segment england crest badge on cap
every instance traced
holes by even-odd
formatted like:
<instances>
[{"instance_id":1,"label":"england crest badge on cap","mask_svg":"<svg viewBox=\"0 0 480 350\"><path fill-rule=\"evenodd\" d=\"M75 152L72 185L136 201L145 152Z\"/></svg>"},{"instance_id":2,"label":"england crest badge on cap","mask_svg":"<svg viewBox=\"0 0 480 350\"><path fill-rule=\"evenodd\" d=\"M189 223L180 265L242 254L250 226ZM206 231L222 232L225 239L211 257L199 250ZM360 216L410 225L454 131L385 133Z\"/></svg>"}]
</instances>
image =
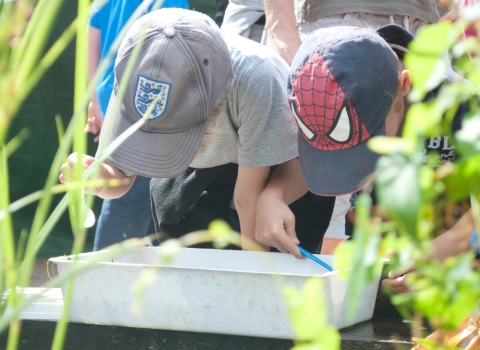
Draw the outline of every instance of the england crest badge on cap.
<instances>
[{"instance_id":1,"label":"england crest badge on cap","mask_svg":"<svg viewBox=\"0 0 480 350\"><path fill-rule=\"evenodd\" d=\"M134 104L136 110L142 118L146 115L144 114L151 109L151 110L147 119L152 120L160 118L164 113L167 107L171 83L154 80L141 75L138 75ZM150 107L155 101L155 105L152 109Z\"/></svg>"}]
</instances>

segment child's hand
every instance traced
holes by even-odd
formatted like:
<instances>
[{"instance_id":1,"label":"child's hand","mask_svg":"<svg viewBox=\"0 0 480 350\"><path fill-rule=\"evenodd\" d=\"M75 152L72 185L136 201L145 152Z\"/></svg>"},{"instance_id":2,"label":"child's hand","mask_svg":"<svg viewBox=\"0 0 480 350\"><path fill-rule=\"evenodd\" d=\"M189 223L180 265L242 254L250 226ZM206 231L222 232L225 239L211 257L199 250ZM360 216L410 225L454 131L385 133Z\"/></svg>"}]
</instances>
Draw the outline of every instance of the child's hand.
<instances>
[{"instance_id":1,"label":"child's hand","mask_svg":"<svg viewBox=\"0 0 480 350\"><path fill-rule=\"evenodd\" d=\"M381 283L383 287L391 288L396 294L408 293L410 290L406 281L412 271L414 270L413 266L403 270L394 270L390 271L388 275L388 279L384 279Z\"/></svg>"},{"instance_id":2,"label":"child's hand","mask_svg":"<svg viewBox=\"0 0 480 350\"><path fill-rule=\"evenodd\" d=\"M98 175L94 178L104 180L121 180L116 182L118 184L110 185L112 184L95 187L94 186L92 194L93 194L105 199L112 199L121 197L128 191L135 180L136 175L127 176L120 170L116 168L116 167L105 161L100 166ZM74 169L76 162L81 162L83 167L84 171L90 167L96 159L88 155L81 155L77 153L72 153L67 159L67 161L61 166L59 180L63 183L69 182L73 180Z\"/></svg>"},{"instance_id":3,"label":"child's hand","mask_svg":"<svg viewBox=\"0 0 480 350\"><path fill-rule=\"evenodd\" d=\"M73 180L74 168L76 163L80 161L82 163L84 172L95 160L95 158L88 155L81 155L78 153L72 153L67 159L67 161L61 166L59 179L61 183L65 183L69 182ZM97 194L101 188L94 188L94 194Z\"/></svg>"},{"instance_id":4,"label":"child's hand","mask_svg":"<svg viewBox=\"0 0 480 350\"><path fill-rule=\"evenodd\" d=\"M282 199L273 197L263 193L260 197L257 203L257 211L255 237L257 241L265 245L273 247L284 253L289 252L297 258L304 258L297 246L300 243L296 235L295 228L295 217L288 206Z\"/></svg>"}]
</instances>

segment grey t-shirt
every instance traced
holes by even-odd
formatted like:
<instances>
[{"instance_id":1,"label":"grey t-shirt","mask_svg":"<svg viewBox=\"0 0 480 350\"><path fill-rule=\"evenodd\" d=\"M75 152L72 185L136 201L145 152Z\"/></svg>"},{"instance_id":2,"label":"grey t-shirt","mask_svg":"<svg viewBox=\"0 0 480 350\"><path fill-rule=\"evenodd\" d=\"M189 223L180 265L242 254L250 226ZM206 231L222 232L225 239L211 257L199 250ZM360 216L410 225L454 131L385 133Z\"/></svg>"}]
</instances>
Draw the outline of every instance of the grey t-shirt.
<instances>
[{"instance_id":1,"label":"grey t-shirt","mask_svg":"<svg viewBox=\"0 0 480 350\"><path fill-rule=\"evenodd\" d=\"M295 14L298 23L312 22L325 17L353 12L362 12L380 15L401 15L420 19L432 23L438 21L439 15L436 4L436 0L352 0L295 0Z\"/></svg>"},{"instance_id":2,"label":"grey t-shirt","mask_svg":"<svg viewBox=\"0 0 480 350\"><path fill-rule=\"evenodd\" d=\"M199 168L207 168L229 163L234 163L249 167L271 166L285 162L298 156L297 141L297 128L288 105L286 87L289 68L285 61L276 54L264 46L235 34L231 33L224 33L230 51L234 73L234 80L228 95L224 109L212 126L219 128L219 133L203 152L197 154L190 167Z\"/></svg>"}]
</instances>

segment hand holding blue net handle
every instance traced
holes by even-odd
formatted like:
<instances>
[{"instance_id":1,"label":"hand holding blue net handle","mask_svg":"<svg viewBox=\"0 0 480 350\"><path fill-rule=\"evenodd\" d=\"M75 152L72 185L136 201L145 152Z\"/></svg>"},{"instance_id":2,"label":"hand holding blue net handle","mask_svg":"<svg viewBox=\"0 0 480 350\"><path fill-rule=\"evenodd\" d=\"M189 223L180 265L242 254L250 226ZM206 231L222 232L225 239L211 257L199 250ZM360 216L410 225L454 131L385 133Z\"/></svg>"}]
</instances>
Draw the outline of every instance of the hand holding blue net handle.
<instances>
[{"instance_id":1,"label":"hand holding blue net handle","mask_svg":"<svg viewBox=\"0 0 480 350\"><path fill-rule=\"evenodd\" d=\"M298 246L299 249L302 254L307 257L316 262L325 268L329 271L333 271L333 268L331 267L326 263L309 252L302 247L300 246Z\"/></svg>"}]
</instances>

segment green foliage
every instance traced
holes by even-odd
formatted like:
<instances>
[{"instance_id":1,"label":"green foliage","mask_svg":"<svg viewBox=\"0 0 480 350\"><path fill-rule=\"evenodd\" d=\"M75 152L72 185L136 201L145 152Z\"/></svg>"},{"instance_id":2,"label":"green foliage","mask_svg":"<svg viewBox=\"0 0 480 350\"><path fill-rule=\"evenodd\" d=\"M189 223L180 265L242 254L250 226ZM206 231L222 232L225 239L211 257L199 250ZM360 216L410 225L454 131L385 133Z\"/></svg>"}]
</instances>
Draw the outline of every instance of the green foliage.
<instances>
[{"instance_id":1,"label":"green foliage","mask_svg":"<svg viewBox=\"0 0 480 350\"><path fill-rule=\"evenodd\" d=\"M470 157L478 155L480 152L480 114L476 114L466 118L463 122L463 128L456 133L456 145L459 152L466 157Z\"/></svg>"},{"instance_id":2,"label":"green foliage","mask_svg":"<svg viewBox=\"0 0 480 350\"><path fill-rule=\"evenodd\" d=\"M391 219L395 221L399 228L415 240L417 231L418 215L421 202L421 196L419 182L419 172L421 159L421 153L417 152L414 156L408 156L399 152L395 152L380 159L377 164L377 168L378 172L376 180L376 187L378 194L378 200L385 209Z\"/></svg>"},{"instance_id":3,"label":"green foliage","mask_svg":"<svg viewBox=\"0 0 480 350\"><path fill-rule=\"evenodd\" d=\"M445 177L444 182L446 188L446 192L452 200L458 200L467 197L471 192L476 193L480 193L480 153L458 162L457 166L452 169L452 172Z\"/></svg>"},{"instance_id":4,"label":"green foliage","mask_svg":"<svg viewBox=\"0 0 480 350\"><path fill-rule=\"evenodd\" d=\"M372 150L377 153L384 154L391 154L395 152L401 152L405 154L412 154L415 150L415 144L410 140L400 138L396 138L383 136L379 136L368 140L368 147Z\"/></svg>"},{"instance_id":5,"label":"green foliage","mask_svg":"<svg viewBox=\"0 0 480 350\"><path fill-rule=\"evenodd\" d=\"M135 315L141 316L144 310L145 306L144 294L147 289L155 283L158 278L158 270L154 268L145 268L132 286L132 292L134 296L134 299L130 307L131 307L132 313Z\"/></svg>"},{"instance_id":6,"label":"green foliage","mask_svg":"<svg viewBox=\"0 0 480 350\"><path fill-rule=\"evenodd\" d=\"M415 103L409 108L403 130L402 138L389 139L384 137L371 140L368 146L373 150L384 155L378 163L376 181L376 194L380 205L373 212L360 211L370 207L366 201L359 202L357 224L363 228L355 232L353 242L337 251L338 267L344 269L351 265L350 283L361 289L351 299L359 298L370 266L359 258L358 249L378 261L386 252L390 252L391 262L389 268L397 272L397 276L414 269L406 280L411 292L393 296L392 301L397 305L417 313L426 318L433 327L443 329L454 329L479 305L480 291L480 273L473 270L474 253L454 254L443 261L435 260L439 253L433 250L428 242L437 236L442 229L442 209L445 204L472 196L472 207L476 208L475 199L480 192L480 125L478 89L480 85L480 51L479 38L471 37L466 40L460 35L468 23L464 21L467 17L478 22L480 17L480 5L464 13L458 23L441 23L421 28L405 59L406 68L411 70L414 90L408 98ZM461 157L454 163L441 164L436 154L424 154L422 145L429 136L441 134L455 140L456 153ZM446 67L446 51L452 49L455 69L465 78L471 79L471 83L462 78L454 77L451 83L441 85L434 98L419 103L432 88L436 88L444 80ZM452 135L451 126L458 109L469 105L469 113L463 118L462 130ZM428 340L417 340L428 349L449 349L442 344ZM474 210L475 220L479 223L478 210ZM367 236L373 241L368 249Z\"/></svg>"},{"instance_id":7,"label":"green foliage","mask_svg":"<svg viewBox=\"0 0 480 350\"><path fill-rule=\"evenodd\" d=\"M447 346L435 341L429 339L425 339L413 338L414 341L417 342L427 349L432 350L458 350L461 348Z\"/></svg>"},{"instance_id":8,"label":"green foliage","mask_svg":"<svg viewBox=\"0 0 480 350\"><path fill-rule=\"evenodd\" d=\"M347 242L336 252L335 269L340 270L340 276L349 278L349 282L346 297L348 301L348 319L353 320L357 307L361 300L365 287L379 275L382 267L382 262L378 254L378 250L380 242L379 227L376 221L370 219L371 201L370 196L364 193L357 198L356 205L356 222L354 230L354 235L355 239L351 242Z\"/></svg>"},{"instance_id":9,"label":"green foliage","mask_svg":"<svg viewBox=\"0 0 480 350\"><path fill-rule=\"evenodd\" d=\"M411 303L413 309L421 312L424 317L428 318L433 326L444 329L455 329L460 324L464 317L470 313L478 304L478 300L480 287L480 275L472 270L472 261L474 257L473 252L455 257L448 258L443 264L433 259L422 260L416 260L416 272L409 275L409 283L412 293L396 295L391 300L396 304Z\"/></svg>"},{"instance_id":10,"label":"green foliage","mask_svg":"<svg viewBox=\"0 0 480 350\"><path fill-rule=\"evenodd\" d=\"M167 264L174 260L180 252L181 247L183 246L179 240L173 239L169 239L161 244L161 247L165 249L161 257L160 257L162 262Z\"/></svg>"},{"instance_id":11,"label":"green foliage","mask_svg":"<svg viewBox=\"0 0 480 350\"><path fill-rule=\"evenodd\" d=\"M232 233L232 229L225 221L221 220L213 220L209 226L209 230L212 236L213 240L214 247L219 249L224 248L231 242L229 238Z\"/></svg>"},{"instance_id":12,"label":"green foliage","mask_svg":"<svg viewBox=\"0 0 480 350\"><path fill-rule=\"evenodd\" d=\"M428 91L438 86L442 79L447 65L446 60L440 59L451 45L455 39L455 33L452 32L452 26L450 22L443 22L441 23L423 27L418 31L416 39L409 47L410 52L405 57L405 66L411 71L413 84L415 88L414 94L414 98L418 101L422 99Z\"/></svg>"},{"instance_id":13,"label":"green foliage","mask_svg":"<svg viewBox=\"0 0 480 350\"><path fill-rule=\"evenodd\" d=\"M98 171L98 162L84 177L81 163L75 170L75 183L71 186L57 186L59 169L73 145L73 150L80 153L86 153L86 135L83 131L86 119L86 108L97 81L109 64L130 24L143 13L143 5L135 12L116 40L87 88L85 74L86 41L85 32L90 5L90 0L82 0L78 2L78 17L51 46L47 47L52 27L63 0L15 1L0 7L0 94L0 152L2 159L0 166L0 225L1 229L0 250L0 292L10 289L9 300L0 302L0 310L2 314L8 303L12 310L11 316L2 318L0 322L0 331L4 330L10 321L10 334L7 347L9 350L17 347L21 327L18 318L19 311L35 299L24 301L21 293L16 292L15 286L25 287L28 285L37 254L60 217L68 207L70 213L74 243L71 254L82 253L86 235L85 218L93 198L88 196L86 205L83 193L84 183ZM41 78L77 34L76 61L75 111L67 128L57 123L60 145L45 182L44 189L10 204L7 159L27 137L28 131L23 131L5 145L9 127L25 99ZM23 232L15 250L13 229L11 223L11 214L36 200L39 201L30 232ZM72 275L68 275L69 281L65 281L64 306L61 320L57 326L52 348L59 349L63 347L67 325L66 321L73 282ZM51 210L52 196L60 190L69 192L52 212ZM117 142L121 142L142 124L138 123ZM106 157L119 143L108 148L101 156ZM120 85L120 89L128 83L126 78ZM157 0L154 6L160 6L163 1ZM130 242L134 246L138 246L138 242Z\"/></svg>"},{"instance_id":14,"label":"green foliage","mask_svg":"<svg viewBox=\"0 0 480 350\"><path fill-rule=\"evenodd\" d=\"M321 280L315 278L311 278L305 282L303 289L299 290L285 285L282 289L288 307L290 316L296 337L296 344L292 350L328 350L339 349L340 343L340 337L338 332L327 324L327 315Z\"/></svg>"},{"instance_id":15,"label":"green foliage","mask_svg":"<svg viewBox=\"0 0 480 350\"><path fill-rule=\"evenodd\" d=\"M378 220L370 218L371 202L370 196L363 192L358 198L356 202L356 224L354 230L354 240L345 242L336 250L335 269L339 271L340 278L348 278L349 282L347 291L348 309L348 318L352 320L363 295L363 291L367 284L373 282L379 276L383 263L380 252L381 248L380 226Z\"/></svg>"}]
</instances>

